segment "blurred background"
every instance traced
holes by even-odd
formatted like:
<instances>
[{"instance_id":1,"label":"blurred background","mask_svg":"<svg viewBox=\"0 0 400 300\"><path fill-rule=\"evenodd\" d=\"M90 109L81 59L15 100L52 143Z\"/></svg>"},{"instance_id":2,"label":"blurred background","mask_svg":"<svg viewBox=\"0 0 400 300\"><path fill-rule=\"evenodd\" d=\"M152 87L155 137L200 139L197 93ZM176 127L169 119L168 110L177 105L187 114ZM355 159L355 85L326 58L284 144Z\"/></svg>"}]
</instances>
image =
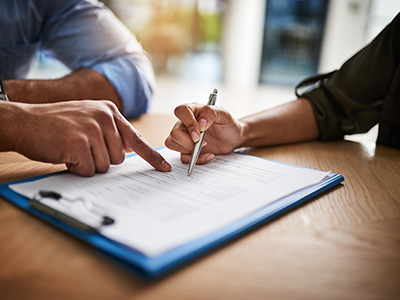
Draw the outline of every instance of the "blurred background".
<instances>
[{"instance_id":1,"label":"blurred background","mask_svg":"<svg viewBox=\"0 0 400 300\"><path fill-rule=\"evenodd\" d=\"M156 73L157 87L149 109L154 113L171 113L177 105L187 102L206 102L209 94L215 87L219 89L218 105L227 107L236 118L295 99L294 87L301 79L319 72L327 72L337 68L348 58L373 38L400 10L400 1L396 0L236 0L108 0L103 1L136 36L150 56ZM29 78L53 78L65 75L69 72L63 65L49 57L40 54Z\"/></svg>"}]
</instances>

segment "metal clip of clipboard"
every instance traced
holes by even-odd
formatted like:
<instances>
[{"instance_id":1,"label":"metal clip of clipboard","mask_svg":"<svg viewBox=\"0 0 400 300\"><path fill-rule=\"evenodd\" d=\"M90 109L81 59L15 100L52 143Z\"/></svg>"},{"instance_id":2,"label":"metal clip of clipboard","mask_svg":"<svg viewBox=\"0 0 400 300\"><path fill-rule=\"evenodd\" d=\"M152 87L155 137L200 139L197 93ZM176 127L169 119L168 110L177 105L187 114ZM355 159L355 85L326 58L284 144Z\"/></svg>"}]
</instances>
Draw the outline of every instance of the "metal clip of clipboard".
<instances>
[{"instance_id":1,"label":"metal clip of clipboard","mask_svg":"<svg viewBox=\"0 0 400 300\"><path fill-rule=\"evenodd\" d=\"M40 191L30 200L29 205L34 208L78 229L84 232L89 233L97 232L102 226L106 226L115 223L114 219L102 213L99 209L95 207L91 201L81 198L72 199L64 197L59 193L51 191ZM80 202L83 204L84 210L81 205L79 210L71 208L71 204L75 203Z\"/></svg>"}]
</instances>

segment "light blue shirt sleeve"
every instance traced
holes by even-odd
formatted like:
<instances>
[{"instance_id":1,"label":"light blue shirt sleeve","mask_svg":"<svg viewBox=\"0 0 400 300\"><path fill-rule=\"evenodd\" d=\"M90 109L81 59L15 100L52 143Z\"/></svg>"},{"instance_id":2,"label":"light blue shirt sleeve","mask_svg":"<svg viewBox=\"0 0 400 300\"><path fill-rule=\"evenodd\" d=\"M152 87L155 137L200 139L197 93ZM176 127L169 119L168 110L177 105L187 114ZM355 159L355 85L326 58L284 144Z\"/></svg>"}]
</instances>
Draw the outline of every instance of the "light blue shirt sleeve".
<instances>
[{"instance_id":1,"label":"light blue shirt sleeve","mask_svg":"<svg viewBox=\"0 0 400 300\"><path fill-rule=\"evenodd\" d=\"M151 97L154 86L154 73L149 59L143 49L134 36L115 16L111 11L102 4L94 0L86 0L64 1L53 0L51 6L54 11L49 14L49 18L43 29L42 40L42 50L48 52L72 70L87 68L93 69L105 76L117 91L122 102L123 114L129 118L138 117L147 111L148 103Z\"/></svg>"}]
</instances>

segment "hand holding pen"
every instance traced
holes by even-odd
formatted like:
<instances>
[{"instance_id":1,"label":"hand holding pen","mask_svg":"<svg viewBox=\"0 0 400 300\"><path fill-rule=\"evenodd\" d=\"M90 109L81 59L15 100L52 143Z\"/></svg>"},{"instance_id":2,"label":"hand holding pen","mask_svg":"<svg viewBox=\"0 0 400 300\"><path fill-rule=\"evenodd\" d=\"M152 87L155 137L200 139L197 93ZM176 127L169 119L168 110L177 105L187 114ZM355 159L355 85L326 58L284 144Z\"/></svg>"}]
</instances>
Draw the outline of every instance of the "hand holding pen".
<instances>
[{"instance_id":1,"label":"hand holding pen","mask_svg":"<svg viewBox=\"0 0 400 300\"><path fill-rule=\"evenodd\" d=\"M170 149L181 153L181 161L185 163L189 163L196 144L200 139L201 133L207 130L207 134L205 138L198 157L197 164L203 164L213 159L214 155L225 154L229 154L243 143L243 138L244 128L242 124L231 116L228 111L221 107L208 105L197 103L189 103L180 105L175 109L174 113L179 120L174 126L170 134L165 141L165 145Z\"/></svg>"},{"instance_id":2,"label":"hand holding pen","mask_svg":"<svg viewBox=\"0 0 400 300\"><path fill-rule=\"evenodd\" d=\"M205 137L207 130L203 130L200 135L200 139L196 142L192 155L189 165L188 172L188 176L190 176L192 172L194 166L197 162L200 152L204 142ZM210 94L209 99L207 105L215 105L217 97L217 89L214 89L212 94Z\"/></svg>"}]
</instances>

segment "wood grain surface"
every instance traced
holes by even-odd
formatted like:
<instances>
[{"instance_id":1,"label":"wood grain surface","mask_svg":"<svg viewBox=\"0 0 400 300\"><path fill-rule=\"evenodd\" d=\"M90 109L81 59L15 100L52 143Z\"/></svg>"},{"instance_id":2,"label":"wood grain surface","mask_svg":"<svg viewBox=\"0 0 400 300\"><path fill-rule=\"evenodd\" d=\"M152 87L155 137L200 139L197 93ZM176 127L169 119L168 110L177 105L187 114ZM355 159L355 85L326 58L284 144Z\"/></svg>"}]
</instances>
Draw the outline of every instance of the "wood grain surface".
<instances>
[{"instance_id":1,"label":"wood grain surface","mask_svg":"<svg viewBox=\"0 0 400 300\"><path fill-rule=\"evenodd\" d=\"M342 184L281 217L254 230L250 233L200 258L166 277L154 282L143 282L119 265L115 264L86 244L50 226L17 208L5 200L0 198L0 299L248 299L400 299L400 151L366 142L339 141L335 142L314 142L257 149L244 149L251 154L283 162L342 174L346 180ZM62 170L64 166L33 162L15 153L0 153L0 182L3 183ZM161 146L175 121L175 117L164 115L148 115L132 122L153 147Z\"/></svg>"}]
</instances>

